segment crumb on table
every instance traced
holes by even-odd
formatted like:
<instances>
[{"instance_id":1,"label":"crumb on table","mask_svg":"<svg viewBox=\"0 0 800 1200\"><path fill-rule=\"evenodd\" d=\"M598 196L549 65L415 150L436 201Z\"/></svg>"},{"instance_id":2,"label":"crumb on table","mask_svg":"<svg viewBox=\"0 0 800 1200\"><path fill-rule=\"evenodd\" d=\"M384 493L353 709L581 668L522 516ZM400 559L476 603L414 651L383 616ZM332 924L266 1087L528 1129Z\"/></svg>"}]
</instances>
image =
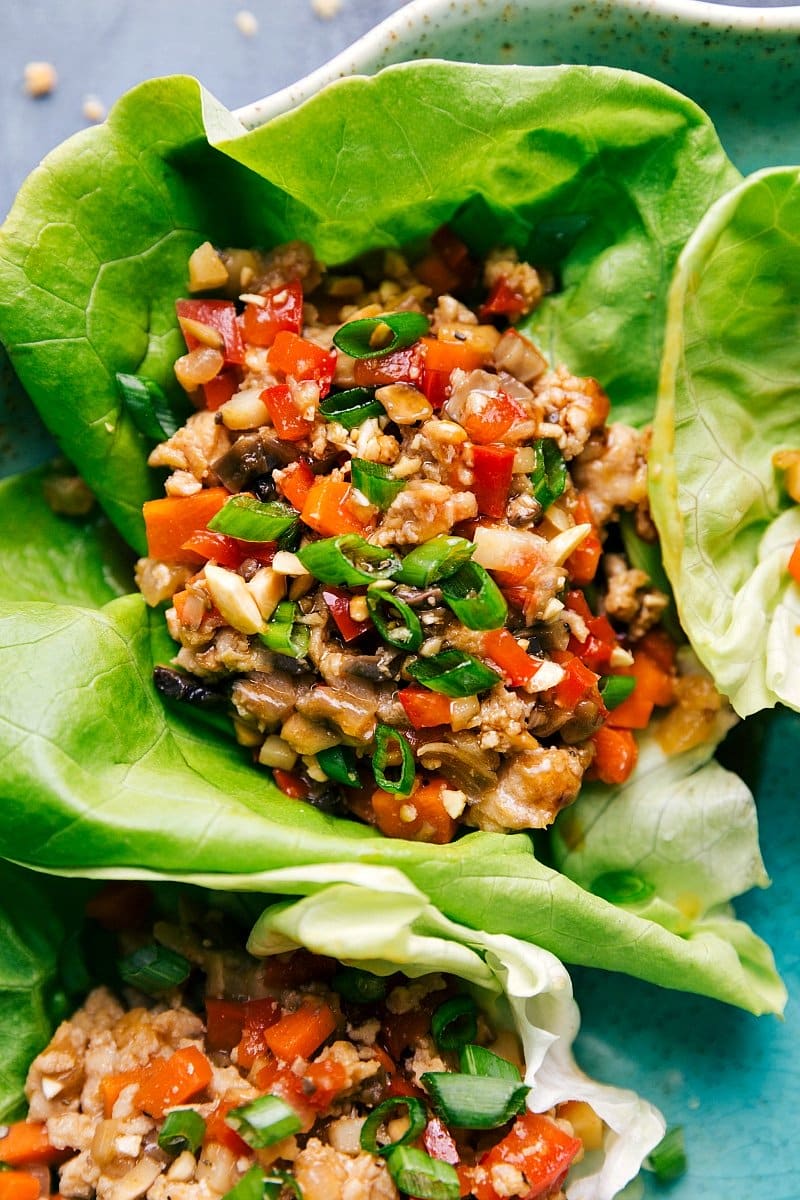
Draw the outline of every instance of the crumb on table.
<instances>
[{"instance_id":1,"label":"crumb on table","mask_svg":"<svg viewBox=\"0 0 800 1200\"><path fill-rule=\"evenodd\" d=\"M52 63L44 61L33 61L26 64L24 71L24 90L29 96L38 98L50 95L54 90L58 81L57 73Z\"/></svg>"}]
</instances>

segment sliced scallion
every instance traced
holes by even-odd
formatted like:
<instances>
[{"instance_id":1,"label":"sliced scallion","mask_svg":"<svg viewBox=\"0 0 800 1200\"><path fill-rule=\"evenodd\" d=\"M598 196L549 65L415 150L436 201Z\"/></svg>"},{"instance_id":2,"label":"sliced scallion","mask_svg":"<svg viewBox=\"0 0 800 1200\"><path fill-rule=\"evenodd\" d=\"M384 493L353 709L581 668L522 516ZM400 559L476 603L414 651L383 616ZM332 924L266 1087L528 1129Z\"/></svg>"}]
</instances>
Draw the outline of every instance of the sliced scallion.
<instances>
[{"instance_id":1,"label":"sliced scallion","mask_svg":"<svg viewBox=\"0 0 800 1200\"><path fill-rule=\"evenodd\" d=\"M310 640L310 632L307 626L296 621L297 605L291 602L280 602L265 630L259 635L262 642L273 653L296 659L304 658L308 651Z\"/></svg>"},{"instance_id":2,"label":"sliced scallion","mask_svg":"<svg viewBox=\"0 0 800 1200\"><path fill-rule=\"evenodd\" d=\"M181 422L174 411L171 404L158 384L151 380L142 379L137 376L118 372L116 376L117 385L125 408L137 429L146 437L156 441L171 437L180 426Z\"/></svg>"},{"instance_id":3,"label":"sliced scallion","mask_svg":"<svg viewBox=\"0 0 800 1200\"><path fill-rule=\"evenodd\" d=\"M338 423L348 430L354 428L370 418L384 416L385 410L375 397L373 388L355 387L329 396L320 403L320 411L327 420Z\"/></svg>"},{"instance_id":4,"label":"sliced scallion","mask_svg":"<svg viewBox=\"0 0 800 1200\"><path fill-rule=\"evenodd\" d=\"M436 656L417 660L408 666L408 672L416 681L432 690L453 698L459 698L474 695L495 685L501 678L499 674L488 667L478 659L468 653L456 650L447 650Z\"/></svg>"},{"instance_id":5,"label":"sliced scallion","mask_svg":"<svg viewBox=\"0 0 800 1200\"><path fill-rule=\"evenodd\" d=\"M360 1140L361 1149L373 1154L386 1155L398 1147L414 1141L425 1129L427 1122L427 1113L424 1104L419 1100L412 1097L393 1097L380 1104L370 1113L361 1129ZM404 1108L409 1121L408 1130L399 1138L392 1142L385 1127L390 1118L394 1118ZM387 1139L385 1142L379 1140L382 1128Z\"/></svg>"},{"instance_id":6,"label":"sliced scallion","mask_svg":"<svg viewBox=\"0 0 800 1200\"><path fill-rule=\"evenodd\" d=\"M655 890L654 885L633 872L625 870L605 872L594 879L589 889L592 893L613 904L627 904L640 902L649 898Z\"/></svg>"},{"instance_id":7,"label":"sliced scallion","mask_svg":"<svg viewBox=\"0 0 800 1200\"><path fill-rule=\"evenodd\" d=\"M165 946L153 943L138 949L118 962L119 975L125 983L136 988L145 993L154 995L179 985L187 979L191 971L191 964L186 958Z\"/></svg>"},{"instance_id":8,"label":"sliced scallion","mask_svg":"<svg viewBox=\"0 0 800 1200\"><path fill-rule=\"evenodd\" d=\"M387 983L385 979L372 973L359 968L351 967L341 967L333 977L332 984L334 989L346 1001L357 1004L369 1004L377 1002L385 996L387 989Z\"/></svg>"},{"instance_id":9,"label":"sliced scallion","mask_svg":"<svg viewBox=\"0 0 800 1200\"><path fill-rule=\"evenodd\" d=\"M297 1180L292 1174L286 1171L270 1168L269 1172L264 1181L264 1200L278 1200L285 1188L298 1200L303 1200L303 1193Z\"/></svg>"},{"instance_id":10,"label":"sliced scallion","mask_svg":"<svg viewBox=\"0 0 800 1200\"><path fill-rule=\"evenodd\" d=\"M299 519L296 510L278 501L259 501L254 495L240 494L231 497L207 524L209 529L243 541L260 542L272 542L288 535L296 529Z\"/></svg>"},{"instance_id":11,"label":"sliced scallion","mask_svg":"<svg viewBox=\"0 0 800 1200\"><path fill-rule=\"evenodd\" d=\"M194 1154L199 1149L205 1135L206 1123L202 1116L194 1109L175 1109L167 1114L158 1136L158 1146L167 1153L177 1155L188 1149Z\"/></svg>"},{"instance_id":12,"label":"sliced scallion","mask_svg":"<svg viewBox=\"0 0 800 1200\"><path fill-rule=\"evenodd\" d=\"M473 999L467 995L460 995L445 1001L433 1014L431 1020L431 1030L437 1047L442 1050L454 1050L469 1042L473 1042L477 1034L477 1008Z\"/></svg>"},{"instance_id":13,"label":"sliced scallion","mask_svg":"<svg viewBox=\"0 0 800 1200\"><path fill-rule=\"evenodd\" d=\"M461 1047L459 1057L459 1063L462 1074L481 1076L488 1076L521 1082L521 1076L517 1067L512 1063L482 1046L468 1044Z\"/></svg>"},{"instance_id":14,"label":"sliced scallion","mask_svg":"<svg viewBox=\"0 0 800 1200\"><path fill-rule=\"evenodd\" d=\"M463 537L440 535L418 546L403 558L401 570L396 575L397 581L409 585L424 588L455 573L461 566L469 561L475 549L475 545Z\"/></svg>"},{"instance_id":15,"label":"sliced scallion","mask_svg":"<svg viewBox=\"0 0 800 1200\"><path fill-rule=\"evenodd\" d=\"M318 751L316 755L318 764L328 778L345 786L359 788L361 783L357 768L356 756L352 748L342 745L338 745Z\"/></svg>"},{"instance_id":16,"label":"sliced scallion","mask_svg":"<svg viewBox=\"0 0 800 1200\"><path fill-rule=\"evenodd\" d=\"M409 796L413 788L415 773L414 755L409 744L401 732L389 726L379 723L376 728L374 753L372 761L373 774L379 787L387 792L401 796ZM398 778L394 779L387 776L387 771L390 767L391 748L394 743L398 747L400 759Z\"/></svg>"},{"instance_id":17,"label":"sliced scallion","mask_svg":"<svg viewBox=\"0 0 800 1200\"><path fill-rule=\"evenodd\" d=\"M263 1169L259 1166L253 1166L242 1177L222 1198L222 1200L265 1200L266 1192L266 1179Z\"/></svg>"},{"instance_id":18,"label":"sliced scallion","mask_svg":"<svg viewBox=\"0 0 800 1200\"><path fill-rule=\"evenodd\" d=\"M433 1159L423 1151L411 1146L400 1146L393 1149L387 1157L388 1170L399 1191L422 1200L458 1200L461 1193L458 1175L453 1166L440 1160Z\"/></svg>"},{"instance_id":19,"label":"sliced scallion","mask_svg":"<svg viewBox=\"0 0 800 1200\"><path fill-rule=\"evenodd\" d=\"M334 585L355 586L391 577L399 569L400 560L393 551L373 545L358 534L345 534L310 543L297 551L297 556L305 568L321 582Z\"/></svg>"},{"instance_id":20,"label":"sliced scallion","mask_svg":"<svg viewBox=\"0 0 800 1200\"><path fill-rule=\"evenodd\" d=\"M535 464L531 479L535 498L544 511L564 493L567 480L567 470L565 461L554 439L545 438L537 441L534 446Z\"/></svg>"},{"instance_id":21,"label":"sliced scallion","mask_svg":"<svg viewBox=\"0 0 800 1200\"><path fill-rule=\"evenodd\" d=\"M373 504L383 510L387 509L395 498L406 486L405 481L393 477L390 468L380 464L353 457L351 461L351 477L353 485Z\"/></svg>"},{"instance_id":22,"label":"sliced scallion","mask_svg":"<svg viewBox=\"0 0 800 1200\"><path fill-rule=\"evenodd\" d=\"M688 1162L685 1149L683 1128L678 1125L669 1129L660 1142L651 1152L646 1164L655 1174L659 1181L663 1183L675 1180L684 1174L687 1168Z\"/></svg>"},{"instance_id":23,"label":"sliced scallion","mask_svg":"<svg viewBox=\"0 0 800 1200\"><path fill-rule=\"evenodd\" d=\"M346 323L333 336L333 344L344 353L356 359L379 357L411 345L430 330L430 321L424 314L409 311L359 319Z\"/></svg>"},{"instance_id":24,"label":"sliced scallion","mask_svg":"<svg viewBox=\"0 0 800 1200\"><path fill-rule=\"evenodd\" d=\"M599 688L605 707L610 711L617 707L630 696L636 686L636 680L634 676L615 675L606 677L599 683Z\"/></svg>"},{"instance_id":25,"label":"sliced scallion","mask_svg":"<svg viewBox=\"0 0 800 1200\"><path fill-rule=\"evenodd\" d=\"M373 586L368 589L366 596L367 608L374 624L384 641L395 648L412 653L419 649L423 639L421 623L415 611L407 604L391 592L379 586Z\"/></svg>"},{"instance_id":26,"label":"sliced scallion","mask_svg":"<svg viewBox=\"0 0 800 1200\"><path fill-rule=\"evenodd\" d=\"M300 1131L303 1125L294 1109L278 1096L265 1095L245 1105L229 1111L224 1119L253 1150L267 1147Z\"/></svg>"},{"instance_id":27,"label":"sliced scallion","mask_svg":"<svg viewBox=\"0 0 800 1200\"><path fill-rule=\"evenodd\" d=\"M456 616L467 628L475 630L491 630L501 628L505 623L508 611L506 602L497 585L486 570L478 564L470 561L440 583L443 598Z\"/></svg>"},{"instance_id":28,"label":"sliced scallion","mask_svg":"<svg viewBox=\"0 0 800 1200\"><path fill-rule=\"evenodd\" d=\"M421 1076L421 1082L428 1092L435 1110L447 1124L465 1129L491 1129L501 1126L523 1111L529 1087L510 1078L456 1074L449 1072L427 1072Z\"/></svg>"}]
</instances>

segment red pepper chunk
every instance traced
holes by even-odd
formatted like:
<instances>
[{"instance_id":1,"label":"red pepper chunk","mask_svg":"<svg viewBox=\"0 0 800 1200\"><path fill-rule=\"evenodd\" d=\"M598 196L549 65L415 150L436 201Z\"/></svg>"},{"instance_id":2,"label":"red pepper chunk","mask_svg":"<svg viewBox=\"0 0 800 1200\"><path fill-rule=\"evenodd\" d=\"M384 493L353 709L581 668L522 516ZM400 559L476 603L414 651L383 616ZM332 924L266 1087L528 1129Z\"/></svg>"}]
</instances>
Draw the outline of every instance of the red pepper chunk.
<instances>
[{"instance_id":1,"label":"red pepper chunk","mask_svg":"<svg viewBox=\"0 0 800 1200\"><path fill-rule=\"evenodd\" d=\"M183 318L198 322L215 330L223 339L223 356L226 363L244 364L245 351L235 307L232 302L219 300L177 300L176 310L179 321ZM201 345L201 341L190 332L183 329L184 336L189 352Z\"/></svg>"},{"instance_id":2,"label":"red pepper chunk","mask_svg":"<svg viewBox=\"0 0 800 1200\"><path fill-rule=\"evenodd\" d=\"M309 787L305 780L291 772L286 771L279 768L273 768L273 776L275 784L285 794L294 799L308 799L310 792Z\"/></svg>"},{"instance_id":3,"label":"red pepper chunk","mask_svg":"<svg viewBox=\"0 0 800 1200\"><path fill-rule=\"evenodd\" d=\"M204 1139L204 1146L214 1142L223 1145L237 1157L254 1155L254 1151L233 1129L227 1122L225 1118L232 1109L241 1106L241 1096L232 1096L221 1099L206 1120L206 1127Z\"/></svg>"},{"instance_id":4,"label":"red pepper chunk","mask_svg":"<svg viewBox=\"0 0 800 1200\"><path fill-rule=\"evenodd\" d=\"M512 319L521 315L526 307L526 301L524 296L510 286L505 276L500 276L492 288L486 300L479 310L479 315L482 320L488 317L496 315L505 316Z\"/></svg>"},{"instance_id":5,"label":"red pepper chunk","mask_svg":"<svg viewBox=\"0 0 800 1200\"><path fill-rule=\"evenodd\" d=\"M262 293L263 305L248 303L245 308L243 325L245 339L251 344L262 347L271 347L279 332L292 332L298 334L302 331L303 317L303 291L299 281L295 280L289 283Z\"/></svg>"},{"instance_id":6,"label":"red pepper chunk","mask_svg":"<svg viewBox=\"0 0 800 1200\"><path fill-rule=\"evenodd\" d=\"M526 686L541 668L542 663L532 658L507 629L497 629L484 634L483 645L485 653L501 670L509 683L514 687Z\"/></svg>"},{"instance_id":7,"label":"red pepper chunk","mask_svg":"<svg viewBox=\"0 0 800 1200\"><path fill-rule=\"evenodd\" d=\"M271 369L297 381L316 381L320 389L320 399L328 394L335 370L337 357L336 350L327 351L322 348L290 331L282 331L277 334L268 354L268 361Z\"/></svg>"},{"instance_id":8,"label":"red pepper chunk","mask_svg":"<svg viewBox=\"0 0 800 1200\"><path fill-rule=\"evenodd\" d=\"M418 387L422 374L421 351L420 341L409 346L378 357L359 359L354 362L353 369L355 386L383 386L396 383L407 383Z\"/></svg>"},{"instance_id":9,"label":"red pepper chunk","mask_svg":"<svg viewBox=\"0 0 800 1200\"><path fill-rule=\"evenodd\" d=\"M248 1069L253 1066L257 1058L266 1053L265 1032L280 1020L281 1010L277 1002L269 997L243 1002L244 1018L241 1038L237 1046L237 1063Z\"/></svg>"},{"instance_id":10,"label":"red pepper chunk","mask_svg":"<svg viewBox=\"0 0 800 1200\"><path fill-rule=\"evenodd\" d=\"M471 489L475 495L480 513L495 518L499 518L505 515L513 470L515 454L514 448L494 445L475 445L473 449L473 483Z\"/></svg>"},{"instance_id":11,"label":"red pepper chunk","mask_svg":"<svg viewBox=\"0 0 800 1200\"><path fill-rule=\"evenodd\" d=\"M245 542L211 530L196 532L182 545L181 549L206 560L212 560L220 565L236 571L246 559L254 559L266 564L272 563L278 543L273 542L261 543Z\"/></svg>"},{"instance_id":12,"label":"red pepper chunk","mask_svg":"<svg viewBox=\"0 0 800 1200\"><path fill-rule=\"evenodd\" d=\"M424 355L421 388L426 397L434 408L439 409L449 396L451 374L456 369L471 371L485 364L486 360L485 353L466 343L441 341L432 337L426 337L420 340Z\"/></svg>"},{"instance_id":13,"label":"red pepper chunk","mask_svg":"<svg viewBox=\"0 0 800 1200\"><path fill-rule=\"evenodd\" d=\"M202 385L205 396L205 406L208 411L216 411L229 401L238 389L239 383L238 376L234 369L224 369L208 383Z\"/></svg>"},{"instance_id":14,"label":"red pepper chunk","mask_svg":"<svg viewBox=\"0 0 800 1200\"><path fill-rule=\"evenodd\" d=\"M302 512L309 493L315 482L315 476L311 467L307 461L301 459L289 464L281 473L276 482L276 486L281 493L298 512Z\"/></svg>"},{"instance_id":15,"label":"red pepper chunk","mask_svg":"<svg viewBox=\"0 0 800 1200\"><path fill-rule=\"evenodd\" d=\"M599 678L597 674L590 670L576 657L566 652L553 651L551 657L565 670L565 676L555 687L555 702L561 709L572 710L584 698L589 691L596 689Z\"/></svg>"},{"instance_id":16,"label":"red pepper chunk","mask_svg":"<svg viewBox=\"0 0 800 1200\"><path fill-rule=\"evenodd\" d=\"M602 544L595 528L591 508L585 496L581 493L578 497L573 513L576 524L592 524L592 530L567 560L565 565L570 581L581 586L591 583L596 574L602 552Z\"/></svg>"},{"instance_id":17,"label":"red pepper chunk","mask_svg":"<svg viewBox=\"0 0 800 1200\"><path fill-rule=\"evenodd\" d=\"M526 412L519 403L504 393L500 392L486 397L479 412L468 414L462 422L472 442L484 444L501 439L511 429L515 422L526 419Z\"/></svg>"},{"instance_id":18,"label":"red pepper chunk","mask_svg":"<svg viewBox=\"0 0 800 1200\"><path fill-rule=\"evenodd\" d=\"M206 1001L206 1037L208 1050L232 1050L241 1039L244 1026L245 1014L245 1002L209 997Z\"/></svg>"},{"instance_id":19,"label":"red pepper chunk","mask_svg":"<svg viewBox=\"0 0 800 1200\"><path fill-rule=\"evenodd\" d=\"M493 1187L491 1171L493 1166L505 1165L516 1167L524 1176L529 1189L525 1195L525 1200L537 1200L548 1196L560 1187L572 1162L583 1146L581 1141L567 1133L547 1117L532 1113L527 1113L516 1120L510 1132L483 1158L473 1172L472 1189L477 1200L501 1200L501 1194Z\"/></svg>"},{"instance_id":20,"label":"red pepper chunk","mask_svg":"<svg viewBox=\"0 0 800 1200\"><path fill-rule=\"evenodd\" d=\"M432 728L443 725L449 725L451 720L451 703L448 697L425 688L411 685L398 692L398 698L411 725L416 729Z\"/></svg>"},{"instance_id":21,"label":"red pepper chunk","mask_svg":"<svg viewBox=\"0 0 800 1200\"><path fill-rule=\"evenodd\" d=\"M350 642L371 628L372 622L368 620L356 621L350 616L350 593L326 584L322 591L324 601L344 641Z\"/></svg>"},{"instance_id":22,"label":"red pepper chunk","mask_svg":"<svg viewBox=\"0 0 800 1200\"><path fill-rule=\"evenodd\" d=\"M298 441L308 437L313 427L313 422L302 414L296 404L290 387L284 383L266 388L260 395L267 408L273 425L279 438L286 441Z\"/></svg>"}]
</instances>

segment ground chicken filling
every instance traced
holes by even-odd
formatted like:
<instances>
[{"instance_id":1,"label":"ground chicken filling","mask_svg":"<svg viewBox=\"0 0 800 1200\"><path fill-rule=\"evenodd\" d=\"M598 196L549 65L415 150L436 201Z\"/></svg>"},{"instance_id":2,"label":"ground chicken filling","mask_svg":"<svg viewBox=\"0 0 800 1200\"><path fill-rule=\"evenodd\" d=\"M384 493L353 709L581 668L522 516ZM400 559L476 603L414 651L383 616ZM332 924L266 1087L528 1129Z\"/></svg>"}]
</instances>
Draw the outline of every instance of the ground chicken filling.
<instances>
[{"instance_id":1,"label":"ground chicken filling","mask_svg":"<svg viewBox=\"0 0 800 1200\"><path fill-rule=\"evenodd\" d=\"M637 761L636 731L680 700L672 749L703 739L718 703L678 680L674 645L660 625L669 601L640 563L655 551L646 492L647 432L608 422L609 400L597 382L549 365L532 341L511 325L536 307L551 282L509 250L495 251L479 268L462 242L443 229L414 268L396 251L371 255L352 267L326 272L305 243L290 243L267 254L200 246L190 260L190 290L205 296L176 304L188 350L174 369L197 411L151 452L150 465L168 470L164 497L144 505L149 554L137 564L137 582L149 604L167 603L167 628L180 647L172 665L156 668L156 686L171 699L230 712L237 738L287 795L370 822L387 835L443 843L463 824L497 832L545 827L576 797L585 774L608 783L623 783Z\"/></svg>"},{"instance_id":2,"label":"ground chicken filling","mask_svg":"<svg viewBox=\"0 0 800 1200\"><path fill-rule=\"evenodd\" d=\"M157 922L154 934L125 935L117 992L99 986L33 1062L27 1080L28 1119L0 1131L0 1164L8 1198L34 1200L54 1193L83 1200L263 1200L394 1200L403 1195L484 1200L558 1198L572 1163L602 1146L606 1128L587 1103L572 1101L544 1115L529 1111L517 1036L492 1027L458 980L438 974L411 980L399 974L387 979L300 951L261 961L220 943L230 935L218 913L188 923ZM114 885L100 896L97 912L103 919L138 907L140 885Z\"/></svg>"}]
</instances>

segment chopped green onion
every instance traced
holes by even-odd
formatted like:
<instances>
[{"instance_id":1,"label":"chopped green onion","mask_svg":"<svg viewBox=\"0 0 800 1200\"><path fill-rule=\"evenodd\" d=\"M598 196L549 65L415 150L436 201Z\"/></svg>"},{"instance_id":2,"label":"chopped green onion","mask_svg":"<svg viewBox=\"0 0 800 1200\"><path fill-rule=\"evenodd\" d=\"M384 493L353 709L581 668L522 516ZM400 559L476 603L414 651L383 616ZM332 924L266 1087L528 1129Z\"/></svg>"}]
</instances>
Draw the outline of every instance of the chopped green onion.
<instances>
[{"instance_id":1,"label":"chopped green onion","mask_svg":"<svg viewBox=\"0 0 800 1200\"><path fill-rule=\"evenodd\" d=\"M420 313L410 311L354 320L342 326L333 337L333 344L344 353L356 359L380 357L397 350L411 345L430 330L430 320Z\"/></svg>"},{"instance_id":2,"label":"chopped green onion","mask_svg":"<svg viewBox=\"0 0 800 1200\"><path fill-rule=\"evenodd\" d=\"M351 461L351 477L353 485L372 503L382 510L387 509L399 493L405 488L406 484L404 480L394 478L389 468L381 464L353 457Z\"/></svg>"},{"instance_id":3,"label":"chopped green onion","mask_svg":"<svg viewBox=\"0 0 800 1200\"><path fill-rule=\"evenodd\" d=\"M349 430L361 424L367 419L385 415L385 408L375 399L374 388L356 387L330 395L319 404L320 411L327 420L338 423Z\"/></svg>"},{"instance_id":4,"label":"chopped green onion","mask_svg":"<svg viewBox=\"0 0 800 1200\"><path fill-rule=\"evenodd\" d=\"M487 1049L477 1045L469 1044L461 1047L459 1058L459 1063L462 1074L501 1078L521 1082L521 1075L516 1065Z\"/></svg>"},{"instance_id":5,"label":"chopped green onion","mask_svg":"<svg viewBox=\"0 0 800 1200\"><path fill-rule=\"evenodd\" d=\"M345 534L310 543L297 551L297 556L305 568L321 582L335 585L356 586L393 576L400 566L400 560L393 551L373 545L357 534Z\"/></svg>"},{"instance_id":6,"label":"chopped green onion","mask_svg":"<svg viewBox=\"0 0 800 1200\"><path fill-rule=\"evenodd\" d=\"M612 710L618 706L631 695L636 685L636 680L634 676L613 675L604 677L599 684L599 689L605 706L608 710Z\"/></svg>"},{"instance_id":7,"label":"chopped green onion","mask_svg":"<svg viewBox=\"0 0 800 1200\"><path fill-rule=\"evenodd\" d=\"M380 1104L370 1113L361 1129L360 1140L361 1148L369 1153L385 1155L397 1148L415 1140L425 1129L427 1122L427 1113L424 1104L419 1100L412 1097L399 1096L390 1098ZM394 1142L379 1143L378 1139L382 1127L402 1108L406 1109L409 1125L405 1133Z\"/></svg>"},{"instance_id":8,"label":"chopped green onion","mask_svg":"<svg viewBox=\"0 0 800 1200\"><path fill-rule=\"evenodd\" d=\"M456 650L449 650L429 658L419 659L408 667L408 672L416 681L432 690L453 698L460 698L476 694L493 686L501 679L500 675L470 654Z\"/></svg>"},{"instance_id":9,"label":"chopped green onion","mask_svg":"<svg viewBox=\"0 0 800 1200\"><path fill-rule=\"evenodd\" d=\"M437 581L453 574L464 564L468 562L475 549L474 544L461 537L442 535L421 544L404 557L401 570L395 575L398 581L408 585L424 588Z\"/></svg>"},{"instance_id":10,"label":"chopped green onion","mask_svg":"<svg viewBox=\"0 0 800 1200\"><path fill-rule=\"evenodd\" d=\"M180 426L180 421L176 415L170 402L155 381L142 379L137 376L118 372L116 378L118 389L126 409L136 427L145 437L158 441L171 437Z\"/></svg>"},{"instance_id":11,"label":"chopped green onion","mask_svg":"<svg viewBox=\"0 0 800 1200\"><path fill-rule=\"evenodd\" d=\"M317 752L316 757L318 764L328 778L345 786L357 788L361 786L355 754L351 747L336 745Z\"/></svg>"},{"instance_id":12,"label":"chopped green onion","mask_svg":"<svg viewBox=\"0 0 800 1200\"><path fill-rule=\"evenodd\" d=\"M434 1108L446 1123L460 1128L473 1129L492 1129L503 1125L516 1115L523 1111L530 1088L526 1085L506 1077L467 1075L445 1072L427 1072L421 1076L421 1082L428 1092Z\"/></svg>"},{"instance_id":13,"label":"chopped green onion","mask_svg":"<svg viewBox=\"0 0 800 1200\"><path fill-rule=\"evenodd\" d=\"M454 1050L469 1042L473 1041L477 1035L477 1009L474 1001L470 996L462 995L447 1000L432 1014L431 1029L437 1047L441 1050Z\"/></svg>"},{"instance_id":14,"label":"chopped green onion","mask_svg":"<svg viewBox=\"0 0 800 1200\"><path fill-rule=\"evenodd\" d=\"M272 1168L264 1182L264 1200L278 1200L284 1188L288 1189L297 1200L303 1200L303 1194L297 1179L289 1172Z\"/></svg>"},{"instance_id":15,"label":"chopped green onion","mask_svg":"<svg viewBox=\"0 0 800 1200\"><path fill-rule=\"evenodd\" d=\"M167 1114L158 1136L158 1144L161 1149L170 1154L176 1155L188 1149L195 1154L202 1143L206 1128L206 1122L196 1110L189 1108L185 1109L175 1109Z\"/></svg>"},{"instance_id":16,"label":"chopped green onion","mask_svg":"<svg viewBox=\"0 0 800 1200\"><path fill-rule=\"evenodd\" d=\"M384 641L395 648L412 653L418 650L423 641L423 633L419 617L411 607L392 593L378 586L372 586L367 591L366 598L369 615ZM389 612L384 611L383 605Z\"/></svg>"},{"instance_id":17,"label":"chopped green onion","mask_svg":"<svg viewBox=\"0 0 800 1200\"><path fill-rule=\"evenodd\" d=\"M232 496L208 523L208 529L245 541L258 542L276 541L294 530L299 522L297 511L278 501L261 502L254 496L245 493Z\"/></svg>"},{"instance_id":18,"label":"chopped green onion","mask_svg":"<svg viewBox=\"0 0 800 1200\"><path fill-rule=\"evenodd\" d=\"M413 753L407 740L401 732L389 726L378 723L375 733L375 747L372 762L373 774L380 788L387 792L402 796L408 796L412 792L415 776L415 767ZM400 774L396 780L390 779L386 773L389 763L391 743L398 745L400 756Z\"/></svg>"},{"instance_id":19,"label":"chopped green onion","mask_svg":"<svg viewBox=\"0 0 800 1200\"><path fill-rule=\"evenodd\" d=\"M157 994L179 985L187 979L191 971L191 964L186 958L165 946L154 943L140 948L124 958L118 964L119 974L124 982L148 994Z\"/></svg>"},{"instance_id":20,"label":"chopped green onion","mask_svg":"<svg viewBox=\"0 0 800 1200\"><path fill-rule=\"evenodd\" d=\"M486 570L478 564L470 561L459 568L454 574L443 580L440 585L443 597L456 616L467 628L475 630L491 630L501 628L505 623L508 611L506 602L499 588Z\"/></svg>"},{"instance_id":21,"label":"chopped green onion","mask_svg":"<svg viewBox=\"0 0 800 1200\"><path fill-rule=\"evenodd\" d=\"M531 478L535 497L544 511L564 493L567 480L567 468L563 457L554 439L545 438L537 441L534 446L535 464Z\"/></svg>"},{"instance_id":22,"label":"chopped green onion","mask_svg":"<svg viewBox=\"0 0 800 1200\"><path fill-rule=\"evenodd\" d=\"M631 871L620 870L603 873L592 882L589 891L613 904L624 904L640 902L649 898L655 890L654 885Z\"/></svg>"},{"instance_id":23,"label":"chopped green onion","mask_svg":"<svg viewBox=\"0 0 800 1200\"><path fill-rule=\"evenodd\" d=\"M684 1141L683 1128L678 1125L669 1129L660 1142L651 1152L645 1165L649 1167L655 1174L659 1182L666 1183L677 1179L683 1175L686 1171L688 1163Z\"/></svg>"},{"instance_id":24,"label":"chopped green onion","mask_svg":"<svg viewBox=\"0 0 800 1200\"><path fill-rule=\"evenodd\" d=\"M304 658L308 651L310 640L310 632L307 626L296 621L297 605L291 602L280 602L276 608L272 618L268 624L266 630L259 635L262 642L272 652L296 659Z\"/></svg>"},{"instance_id":25,"label":"chopped green onion","mask_svg":"<svg viewBox=\"0 0 800 1200\"><path fill-rule=\"evenodd\" d=\"M278 1096L264 1095L248 1104L229 1111L224 1119L253 1149L265 1148L300 1131L303 1125L294 1109Z\"/></svg>"},{"instance_id":26,"label":"chopped green onion","mask_svg":"<svg viewBox=\"0 0 800 1200\"><path fill-rule=\"evenodd\" d=\"M375 1003L385 996L387 989L387 983L385 979L372 973L359 968L351 967L342 967L334 974L332 982L333 987L347 1002L359 1004Z\"/></svg>"},{"instance_id":27,"label":"chopped green onion","mask_svg":"<svg viewBox=\"0 0 800 1200\"><path fill-rule=\"evenodd\" d=\"M399 1191L422 1200L460 1200L460 1185L458 1175L453 1166L440 1160L433 1159L423 1151L413 1147L403 1145L393 1149L387 1157L388 1170Z\"/></svg>"},{"instance_id":28,"label":"chopped green onion","mask_svg":"<svg viewBox=\"0 0 800 1200\"><path fill-rule=\"evenodd\" d=\"M259 1166L253 1166L246 1173L222 1198L222 1200L265 1200L266 1194L266 1179L263 1169Z\"/></svg>"}]
</instances>

